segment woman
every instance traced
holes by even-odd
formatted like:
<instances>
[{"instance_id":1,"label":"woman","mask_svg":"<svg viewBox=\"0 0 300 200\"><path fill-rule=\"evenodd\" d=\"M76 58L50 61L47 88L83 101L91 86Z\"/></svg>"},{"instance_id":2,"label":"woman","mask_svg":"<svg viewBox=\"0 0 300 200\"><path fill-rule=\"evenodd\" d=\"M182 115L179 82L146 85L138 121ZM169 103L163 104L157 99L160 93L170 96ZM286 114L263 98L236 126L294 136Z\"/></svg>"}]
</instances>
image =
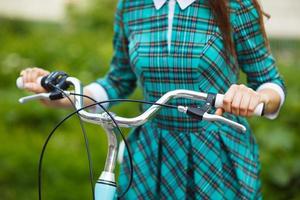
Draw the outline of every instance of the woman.
<instances>
[{"instance_id":1,"label":"woman","mask_svg":"<svg viewBox=\"0 0 300 200\"><path fill-rule=\"evenodd\" d=\"M125 197L130 199L261 199L259 174L260 168L258 148L254 137L245 118L252 115L255 108L262 101L265 105L265 117L275 119L284 100L284 84L275 66L274 60L270 52L262 21L262 12L256 0L148 0L140 1L120 0L116 13L114 45L115 52L109 73L103 78L85 87L85 93L99 100L123 98L130 94L138 83L142 89L146 100L155 101L166 92L176 89L184 89L216 93L225 93L224 108L215 110L218 115L223 115L245 125L248 129L245 135L223 124L195 120L172 110L163 109L156 119L132 132L128 139L133 157L134 173L133 182ZM43 92L42 88L34 83L36 78L49 72L37 68L21 71L27 89L34 92ZM119 181L120 193L126 188L129 178L129 166L128 155L125 153ZM175 105L199 106L200 102L178 99L170 102ZM247 74L248 86L238 85L239 70ZM67 100L62 100L51 104L68 107Z\"/></svg>"}]
</instances>

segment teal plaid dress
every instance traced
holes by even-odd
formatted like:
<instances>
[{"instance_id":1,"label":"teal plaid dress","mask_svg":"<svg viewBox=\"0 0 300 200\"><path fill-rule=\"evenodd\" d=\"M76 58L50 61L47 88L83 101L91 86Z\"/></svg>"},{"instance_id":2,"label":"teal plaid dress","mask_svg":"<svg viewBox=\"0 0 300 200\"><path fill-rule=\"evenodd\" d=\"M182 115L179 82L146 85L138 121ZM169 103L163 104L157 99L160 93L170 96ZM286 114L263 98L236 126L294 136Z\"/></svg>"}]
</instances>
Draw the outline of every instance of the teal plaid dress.
<instances>
[{"instance_id":1,"label":"teal plaid dress","mask_svg":"<svg viewBox=\"0 0 300 200\"><path fill-rule=\"evenodd\" d=\"M237 53L237 57L229 65L226 59L223 39L212 13L207 4L206 0L198 0L182 11L176 3L173 23L172 42L169 50L167 41L168 21L168 4L156 11L152 0L129 0L120 1L116 12L114 46L115 51L109 73L97 82L106 89L109 99L124 98L133 92L137 84L142 89L145 100L154 102L166 92L177 89L185 89L197 91L216 93L225 93L233 83L238 83L240 69L246 73L249 87L256 89L263 83L272 82L284 88L283 82L274 64L274 60L264 42L258 19L258 13L250 0L242 0L241 4L234 0L230 0L232 30ZM191 118L175 110L164 108L156 118L143 126L133 130L128 139L133 159L134 176L132 185L124 199L261 199L259 174L260 168L258 149L255 139L249 128L247 121L242 117L237 117L230 114L225 114L227 118L234 120L245 125L248 129L247 133L242 133L220 123L201 121ZM119 180L119 193L123 192L127 186L129 180L130 170L127 151L125 153ZM201 102L183 99L171 100L172 105L201 106Z\"/></svg>"}]
</instances>

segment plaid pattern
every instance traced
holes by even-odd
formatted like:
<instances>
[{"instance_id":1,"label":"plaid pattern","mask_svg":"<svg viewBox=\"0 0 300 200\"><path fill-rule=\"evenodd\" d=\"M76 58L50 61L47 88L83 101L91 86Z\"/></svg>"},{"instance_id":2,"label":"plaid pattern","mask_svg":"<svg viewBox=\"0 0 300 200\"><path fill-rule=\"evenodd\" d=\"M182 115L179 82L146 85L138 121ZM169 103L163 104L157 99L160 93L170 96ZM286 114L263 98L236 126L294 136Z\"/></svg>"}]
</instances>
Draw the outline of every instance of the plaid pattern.
<instances>
[{"instance_id":1,"label":"plaid pattern","mask_svg":"<svg viewBox=\"0 0 300 200\"><path fill-rule=\"evenodd\" d=\"M264 43L258 21L258 14L250 0L243 0L241 5L234 0L230 1L233 36L236 46L238 57L229 64L226 63L224 44L219 29L205 0L198 0L182 11L176 4L174 17L171 48L169 52L167 41L168 17L168 7L166 3L160 10L156 10L152 0L146 0L140 1L128 0L124 3L120 1L116 14L114 46L115 52L110 70L106 77L97 81L107 90L110 99L124 98L133 91L137 82L142 89L145 100L155 101L166 92L177 89L184 89L207 92L220 93L225 93L231 85L238 82L239 68L247 74L249 86L255 89L265 82L272 82L284 87L283 83L274 64L274 60ZM134 172L133 183L125 199L261 199L260 192L258 148L254 137L250 131L244 134L238 132L222 124L198 121L174 110L162 109L158 116L152 121L140 128L133 130L128 139L133 154ZM129 166L128 157L125 152L125 161L122 167L120 177L120 193L124 190L128 183L129 175ZM201 106L199 102L182 99L177 99L169 102L174 105ZM241 117L237 117L228 114L227 117L245 125L249 129L247 121Z\"/></svg>"}]
</instances>

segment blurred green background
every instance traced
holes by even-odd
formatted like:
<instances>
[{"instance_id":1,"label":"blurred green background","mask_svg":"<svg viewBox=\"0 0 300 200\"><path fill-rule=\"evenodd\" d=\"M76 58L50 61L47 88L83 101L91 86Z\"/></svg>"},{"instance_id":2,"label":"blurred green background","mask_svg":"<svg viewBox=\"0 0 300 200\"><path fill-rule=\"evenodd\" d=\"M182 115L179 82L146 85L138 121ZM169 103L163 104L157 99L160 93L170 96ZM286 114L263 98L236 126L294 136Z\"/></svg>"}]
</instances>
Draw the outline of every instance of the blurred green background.
<instances>
[{"instance_id":1,"label":"blurred green background","mask_svg":"<svg viewBox=\"0 0 300 200\"><path fill-rule=\"evenodd\" d=\"M35 101L24 105L18 104L18 98L29 94L16 88L15 81L20 71L26 66L41 66L49 70L63 70L74 76L78 77L86 84L104 75L108 68L112 53L113 18L116 1L97 1L83 10L79 10L72 6L68 7L67 18L63 23L39 22L25 21L7 18L0 18L0 92L1 96L0 103L1 122L0 127L0 200L12 200L19 199L28 200L37 199L37 172L38 160L42 145L47 135L55 125L71 111L46 108ZM271 41L272 50L278 62L278 66L286 82L288 89L288 95L280 116L275 122L260 118L251 118L251 124L260 146L262 169L263 192L265 199L300 199L300 125L299 121L300 113L300 84L299 80L300 68L300 40L290 40L279 39ZM78 119L74 118L63 125L50 143L45 158L43 174L44 181L43 192L45 199L67 200L84 199L91 199L87 162L82 135L79 126ZM94 125L86 125L92 151L93 164L96 179L102 169L106 153L106 138L101 128ZM132 104L114 107L113 111L124 116L133 116L138 113L138 105ZM140 99L141 95L138 90L131 98Z\"/></svg>"}]
</instances>

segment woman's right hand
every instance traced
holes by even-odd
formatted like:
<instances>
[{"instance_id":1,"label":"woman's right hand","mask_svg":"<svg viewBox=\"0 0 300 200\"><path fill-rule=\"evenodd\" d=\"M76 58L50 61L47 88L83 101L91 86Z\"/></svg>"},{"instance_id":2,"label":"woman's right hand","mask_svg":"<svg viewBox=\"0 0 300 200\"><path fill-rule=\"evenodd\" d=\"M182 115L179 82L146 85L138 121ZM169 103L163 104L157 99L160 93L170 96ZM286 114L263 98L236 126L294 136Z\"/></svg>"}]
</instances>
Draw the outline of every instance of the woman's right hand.
<instances>
[{"instance_id":1,"label":"woman's right hand","mask_svg":"<svg viewBox=\"0 0 300 200\"><path fill-rule=\"evenodd\" d=\"M50 72L40 68L27 68L23 70L22 70L20 74L20 77L21 75L23 81L24 89L31 92L38 93L46 92L46 91L38 82L39 77L42 77L48 75Z\"/></svg>"},{"instance_id":2,"label":"woman's right hand","mask_svg":"<svg viewBox=\"0 0 300 200\"><path fill-rule=\"evenodd\" d=\"M22 76L24 87L24 89L30 92L39 93L48 92L40 85L42 84L38 83L38 79L41 77L48 75L50 72L41 68L35 68L27 68L23 70L20 73L21 78ZM42 103L47 106L56 107L61 107L66 108L71 107L71 104L67 98L65 98L63 99L51 101L45 100L41 100Z\"/></svg>"}]
</instances>

